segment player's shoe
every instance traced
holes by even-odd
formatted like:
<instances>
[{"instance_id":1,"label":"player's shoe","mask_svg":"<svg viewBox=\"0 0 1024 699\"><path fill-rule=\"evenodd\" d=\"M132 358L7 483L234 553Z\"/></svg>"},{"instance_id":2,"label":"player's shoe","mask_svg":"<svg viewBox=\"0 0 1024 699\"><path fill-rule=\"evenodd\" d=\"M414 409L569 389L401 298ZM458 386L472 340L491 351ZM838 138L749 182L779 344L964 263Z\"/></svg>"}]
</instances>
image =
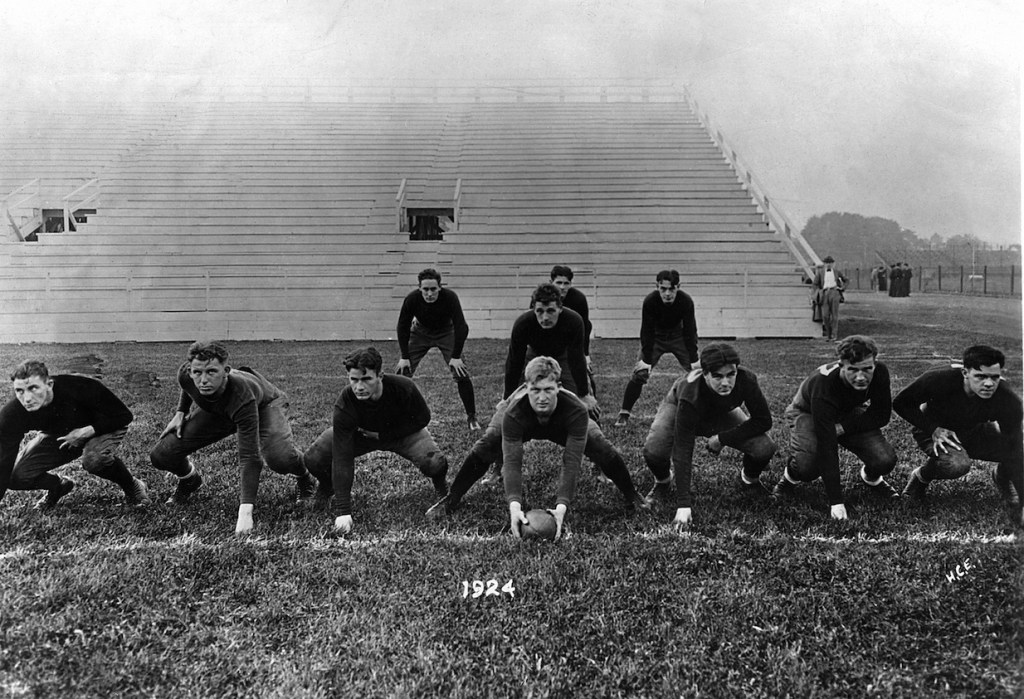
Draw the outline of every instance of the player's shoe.
<instances>
[{"instance_id":1,"label":"player's shoe","mask_svg":"<svg viewBox=\"0 0 1024 699\"><path fill-rule=\"evenodd\" d=\"M927 498L927 491L928 483L923 481L919 477L919 469L915 469L911 474L903 491L903 497L915 502L924 502Z\"/></svg>"},{"instance_id":2,"label":"player's shoe","mask_svg":"<svg viewBox=\"0 0 1024 699\"><path fill-rule=\"evenodd\" d=\"M619 428L626 427L628 423L630 417L630 413L624 412L620 412L613 426Z\"/></svg>"},{"instance_id":3,"label":"player's shoe","mask_svg":"<svg viewBox=\"0 0 1024 699\"><path fill-rule=\"evenodd\" d=\"M425 513L426 518L435 521L450 517L453 513L455 508L447 494L432 505Z\"/></svg>"},{"instance_id":4,"label":"player's shoe","mask_svg":"<svg viewBox=\"0 0 1024 699\"><path fill-rule=\"evenodd\" d=\"M59 500L72 491L75 486L74 481L59 476L61 482L53 488L48 490L34 505L34 509L40 511L47 511L56 506Z\"/></svg>"},{"instance_id":5,"label":"player's shoe","mask_svg":"<svg viewBox=\"0 0 1024 699\"><path fill-rule=\"evenodd\" d=\"M447 496L448 492L448 486L446 480L446 472L430 478L437 495L441 497Z\"/></svg>"},{"instance_id":6,"label":"player's shoe","mask_svg":"<svg viewBox=\"0 0 1024 699\"><path fill-rule=\"evenodd\" d=\"M625 505L625 509L629 512L644 511L648 512L652 510L652 502L647 498L642 496L638 493L635 493L631 496L626 498Z\"/></svg>"},{"instance_id":7,"label":"player's shoe","mask_svg":"<svg viewBox=\"0 0 1024 699\"><path fill-rule=\"evenodd\" d=\"M594 468L594 475L596 479L599 484L607 486L614 485L614 483L600 468L595 465Z\"/></svg>"},{"instance_id":8,"label":"player's shoe","mask_svg":"<svg viewBox=\"0 0 1024 699\"><path fill-rule=\"evenodd\" d=\"M297 477L296 482L296 503L303 503L309 501L315 494L317 487L317 480L307 471Z\"/></svg>"},{"instance_id":9,"label":"player's shoe","mask_svg":"<svg viewBox=\"0 0 1024 699\"><path fill-rule=\"evenodd\" d=\"M137 478L133 478L132 484L129 488L125 489L125 501L126 505L136 508L142 508L151 505L152 501L148 493L148 489L145 482Z\"/></svg>"},{"instance_id":10,"label":"player's shoe","mask_svg":"<svg viewBox=\"0 0 1024 699\"><path fill-rule=\"evenodd\" d=\"M756 477L746 472L742 466L738 472L737 481L741 492L751 495L762 496L770 495L769 489L761 482L759 474Z\"/></svg>"},{"instance_id":11,"label":"player's shoe","mask_svg":"<svg viewBox=\"0 0 1024 699\"><path fill-rule=\"evenodd\" d=\"M776 484L772 490L771 495L776 500L789 498L795 495L797 491L797 484L791 482L783 475Z\"/></svg>"},{"instance_id":12,"label":"player's shoe","mask_svg":"<svg viewBox=\"0 0 1024 699\"><path fill-rule=\"evenodd\" d=\"M201 487L203 480L201 476L197 471L191 475L184 478L179 478L175 491L166 502L166 504L173 505L183 505L187 503L193 493Z\"/></svg>"},{"instance_id":13,"label":"player's shoe","mask_svg":"<svg viewBox=\"0 0 1024 699\"><path fill-rule=\"evenodd\" d=\"M656 482L644 499L647 503L652 505L656 502L663 504L668 502L672 493L672 486L670 480L665 482Z\"/></svg>"},{"instance_id":14,"label":"player's shoe","mask_svg":"<svg viewBox=\"0 0 1024 699\"><path fill-rule=\"evenodd\" d=\"M1006 505L1014 507L1020 506L1020 501L1011 483L1009 477L1000 477L998 471L998 467L993 467L991 471L992 480L999 495L1002 500Z\"/></svg>"},{"instance_id":15,"label":"player's shoe","mask_svg":"<svg viewBox=\"0 0 1024 699\"><path fill-rule=\"evenodd\" d=\"M475 415L467 415L468 430L478 432L481 430L481 426Z\"/></svg>"},{"instance_id":16,"label":"player's shoe","mask_svg":"<svg viewBox=\"0 0 1024 699\"><path fill-rule=\"evenodd\" d=\"M870 483L866 478L866 471L863 466L860 471L860 476L863 483L876 497L883 499L898 499L900 496L899 492L888 483L885 479L881 477L874 483Z\"/></svg>"},{"instance_id":17,"label":"player's shoe","mask_svg":"<svg viewBox=\"0 0 1024 699\"><path fill-rule=\"evenodd\" d=\"M308 501L308 505L311 510L318 511L324 511L328 509L330 505L330 501L334 494L332 487L326 486L323 482L319 482L312 497Z\"/></svg>"}]
</instances>

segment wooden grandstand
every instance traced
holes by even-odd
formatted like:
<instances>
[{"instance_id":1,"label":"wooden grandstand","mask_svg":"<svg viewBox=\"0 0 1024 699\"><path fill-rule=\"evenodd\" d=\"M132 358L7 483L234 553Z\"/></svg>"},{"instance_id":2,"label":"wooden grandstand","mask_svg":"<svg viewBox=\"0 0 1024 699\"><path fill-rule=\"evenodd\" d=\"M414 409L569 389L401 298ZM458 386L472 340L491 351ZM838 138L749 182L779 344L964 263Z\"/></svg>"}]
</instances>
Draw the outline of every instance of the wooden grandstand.
<instances>
[{"instance_id":1,"label":"wooden grandstand","mask_svg":"<svg viewBox=\"0 0 1024 699\"><path fill-rule=\"evenodd\" d=\"M6 237L0 249L0 337L5 341L185 340L203 336L230 339L383 339L393 337L398 308L422 267L435 266L460 294L474 337L504 337L553 263L572 265L591 304L596 336L637 337L640 304L660 268L677 268L696 305L699 331L705 337L815 335L801 272L812 259L766 222L766 213L687 101L642 99L540 100L393 101L387 99L223 101L190 105L150 104L129 111L77 108L45 124L17 112L3 112L0 170ZM406 215L417 210L440 212L443 240L411 240ZM47 210L67 209L68 230L25 237Z\"/></svg>"}]
</instances>

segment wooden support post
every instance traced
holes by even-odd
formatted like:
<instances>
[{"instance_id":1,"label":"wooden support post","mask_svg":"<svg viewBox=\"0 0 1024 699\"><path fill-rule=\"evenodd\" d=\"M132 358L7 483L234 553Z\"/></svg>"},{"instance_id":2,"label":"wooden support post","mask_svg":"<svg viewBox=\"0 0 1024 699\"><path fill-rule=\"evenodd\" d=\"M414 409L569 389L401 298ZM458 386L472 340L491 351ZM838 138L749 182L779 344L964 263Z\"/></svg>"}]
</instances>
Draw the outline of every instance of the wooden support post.
<instances>
[{"instance_id":1,"label":"wooden support post","mask_svg":"<svg viewBox=\"0 0 1024 699\"><path fill-rule=\"evenodd\" d=\"M941 265L938 265L937 274L938 291L942 291L942 269Z\"/></svg>"},{"instance_id":2,"label":"wooden support post","mask_svg":"<svg viewBox=\"0 0 1024 699\"><path fill-rule=\"evenodd\" d=\"M1011 264L1010 271L1010 294L1013 295L1015 290L1015 266Z\"/></svg>"},{"instance_id":3,"label":"wooden support post","mask_svg":"<svg viewBox=\"0 0 1024 699\"><path fill-rule=\"evenodd\" d=\"M923 287L923 266L919 266L918 279L918 286L919 284L918 292L922 291Z\"/></svg>"},{"instance_id":4,"label":"wooden support post","mask_svg":"<svg viewBox=\"0 0 1024 699\"><path fill-rule=\"evenodd\" d=\"M964 269L962 265L960 267L960 276L959 293L963 294L964 288Z\"/></svg>"},{"instance_id":5,"label":"wooden support post","mask_svg":"<svg viewBox=\"0 0 1024 699\"><path fill-rule=\"evenodd\" d=\"M987 265L983 265L983 295L987 295L987 283L988 279L987 270Z\"/></svg>"}]
</instances>

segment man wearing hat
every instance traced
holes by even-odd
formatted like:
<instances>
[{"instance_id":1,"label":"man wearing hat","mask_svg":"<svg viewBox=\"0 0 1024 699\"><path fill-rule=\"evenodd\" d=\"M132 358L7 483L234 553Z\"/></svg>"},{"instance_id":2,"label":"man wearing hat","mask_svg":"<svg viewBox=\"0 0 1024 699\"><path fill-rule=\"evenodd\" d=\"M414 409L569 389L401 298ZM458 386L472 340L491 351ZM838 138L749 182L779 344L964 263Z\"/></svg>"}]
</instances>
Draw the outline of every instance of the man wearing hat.
<instances>
[{"instance_id":1,"label":"man wearing hat","mask_svg":"<svg viewBox=\"0 0 1024 699\"><path fill-rule=\"evenodd\" d=\"M760 475L769 463L777 448L767 433L772 425L771 412L754 373L741 366L738 354L731 345L716 342L704 348L699 355L700 367L677 379L660 405L645 442L643 456L657 481L649 496L666 499L671 491L670 465L675 466L676 506L674 525L679 531L688 528L691 517L692 496L690 489L694 444L697 435L707 437L707 451L717 456L727 445L743 453L743 465L739 473L739 483L742 490L758 495L767 495L769 491L760 483Z\"/></svg>"},{"instance_id":2,"label":"man wearing hat","mask_svg":"<svg viewBox=\"0 0 1024 699\"><path fill-rule=\"evenodd\" d=\"M819 290L822 319L822 334L827 340L832 341L838 337L838 327L839 307L845 280L835 268L833 256L826 256L823 261L824 267L818 270L815 275L814 282L815 289Z\"/></svg>"}]
</instances>

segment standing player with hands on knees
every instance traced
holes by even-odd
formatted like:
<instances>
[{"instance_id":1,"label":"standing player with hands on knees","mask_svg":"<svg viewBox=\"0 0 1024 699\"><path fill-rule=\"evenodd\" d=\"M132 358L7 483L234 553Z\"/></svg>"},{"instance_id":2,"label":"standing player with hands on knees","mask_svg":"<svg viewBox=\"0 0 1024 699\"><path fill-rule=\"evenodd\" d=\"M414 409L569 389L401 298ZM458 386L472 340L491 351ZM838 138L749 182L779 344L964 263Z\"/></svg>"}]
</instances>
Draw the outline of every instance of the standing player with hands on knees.
<instances>
[{"instance_id":1,"label":"standing player with hands on knees","mask_svg":"<svg viewBox=\"0 0 1024 699\"><path fill-rule=\"evenodd\" d=\"M760 476L776 451L776 446L767 433L772 425L771 412L754 373L741 366L738 352L728 344L716 343L706 346L700 353L700 369L677 379L660 405L645 442L643 456L657 481L648 498L667 500L671 491L671 465L675 468L676 509L673 524L680 531L688 529L691 522L692 508L691 479L696 435L707 437L707 451L718 456L726 445L743 452L743 463L738 476L741 489L759 496L767 496L768 492L761 483Z\"/></svg>"},{"instance_id":2,"label":"standing player with hands on knees","mask_svg":"<svg viewBox=\"0 0 1024 699\"><path fill-rule=\"evenodd\" d=\"M469 329L457 294L449 289L441 287L441 274L428 267L418 274L418 289L407 294L400 312L397 327L397 335L401 356L395 368L395 373L411 378L415 373L420 362L430 349L436 347L441 353L450 370L466 412L469 428L477 432L480 428L476 415L474 387L467 368L461 357Z\"/></svg>"},{"instance_id":3,"label":"standing player with hands on knees","mask_svg":"<svg viewBox=\"0 0 1024 699\"><path fill-rule=\"evenodd\" d=\"M151 504L145 483L134 477L115 452L125 437L134 414L103 383L94 378L72 374L51 375L43 361L29 360L19 365L10 376L14 398L0 409L0 500L8 490L47 490L34 507L40 510L49 510L74 488L74 481L49 473L54 469L81 457L84 470L119 485L124 492L126 505L138 507ZM19 454L21 440L30 431L40 432Z\"/></svg>"},{"instance_id":4,"label":"standing player with hands on knees","mask_svg":"<svg viewBox=\"0 0 1024 699\"><path fill-rule=\"evenodd\" d=\"M253 510L264 460L272 471L296 476L297 499L304 500L313 495L316 484L304 465L302 454L295 445L286 411L288 403L286 395L262 375L247 366L234 371L228 363L228 350L220 342L199 342L190 345L186 362L179 368L177 376L181 391L177 410L150 453L152 466L179 476L176 490L166 503L183 506L204 481L188 456L200 449L236 434L240 472L240 501L235 533L248 534L253 528Z\"/></svg>"},{"instance_id":5,"label":"standing player with hands on knees","mask_svg":"<svg viewBox=\"0 0 1024 699\"><path fill-rule=\"evenodd\" d=\"M686 371L698 368L697 330L693 299L679 288L680 276L676 270L662 270L656 274L656 290L646 296L642 305L640 336L641 346L638 359L625 389L621 408L614 427L626 427L633 407L642 394L643 387L648 381L651 373L663 354L671 352Z\"/></svg>"},{"instance_id":6,"label":"standing player with hands on knees","mask_svg":"<svg viewBox=\"0 0 1024 699\"><path fill-rule=\"evenodd\" d=\"M838 449L841 445L855 454L864 464L860 470L860 479L878 497L889 499L898 498L899 494L882 478L893 470L897 462L895 451L882 434L880 429L890 422L892 406L889 371L886 365L877 361L878 349L872 338L860 335L851 335L839 341L835 348L839 362L823 365L803 381L785 413L791 429L789 462L773 492L777 498L794 494L796 484L821 478L831 507L831 518L844 521L848 515L844 501Z\"/></svg>"},{"instance_id":7,"label":"standing player with hands on knees","mask_svg":"<svg viewBox=\"0 0 1024 699\"><path fill-rule=\"evenodd\" d=\"M925 372L899 393L893 401L894 410L912 425L913 438L928 457L925 464L912 472L903 495L917 501L925 500L928 485L932 480L961 478L970 471L972 459L997 462L991 476L1003 501L1014 510L1015 524L1024 525L1024 512L1021 508L1024 491L1024 436L1021 431L1024 412L1021 399L1001 376L1006 363L1004 352L986 345L975 345L964 350L962 364Z\"/></svg>"},{"instance_id":8,"label":"standing player with hands on knees","mask_svg":"<svg viewBox=\"0 0 1024 699\"><path fill-rule=\"evenodd\" d=\"M351 491L354 482L355 458L374 451L392 452L412 462L432 483L438 496L448 493L446 482L448 463L427 428L431 418L430 410L415 383L407 377L382 373L383 359L375 348L369 347L352 353L343 360L349 383L342 391L334 406L332 425L323 432L305 453L306 464L320 482L314 502L316 509L327 509L333 495L335 511L334 530L341 535L351 533L353 526Z\"/></svg>"},{"instance_id":9,"label":"standing player with hands on knees","mask_svg":"<svg viewBox=\"0 0 1024 699\"><path fill-rule=\"evenodd\" d=\"M563 456L555 508L551 511L557 522L556 538L561 535L563 520L574 496L583 456L590 458L623 494L628 508L647 508L646 504L636 491L622 456L607 440L578 397L573 393L559 386L561 370L557 360L540 355L529 362L525 370L525 382L498 405L483 437L475 443L456 475L449 493L427 511L428 518L451 514L472 485L484 475L490 463L501 457L503 464L502 472L513 536L520 537L520 526L525 521L522 486L523 447L527 441L543 439L564 446Z\"/></svg>"}]
</instances>

